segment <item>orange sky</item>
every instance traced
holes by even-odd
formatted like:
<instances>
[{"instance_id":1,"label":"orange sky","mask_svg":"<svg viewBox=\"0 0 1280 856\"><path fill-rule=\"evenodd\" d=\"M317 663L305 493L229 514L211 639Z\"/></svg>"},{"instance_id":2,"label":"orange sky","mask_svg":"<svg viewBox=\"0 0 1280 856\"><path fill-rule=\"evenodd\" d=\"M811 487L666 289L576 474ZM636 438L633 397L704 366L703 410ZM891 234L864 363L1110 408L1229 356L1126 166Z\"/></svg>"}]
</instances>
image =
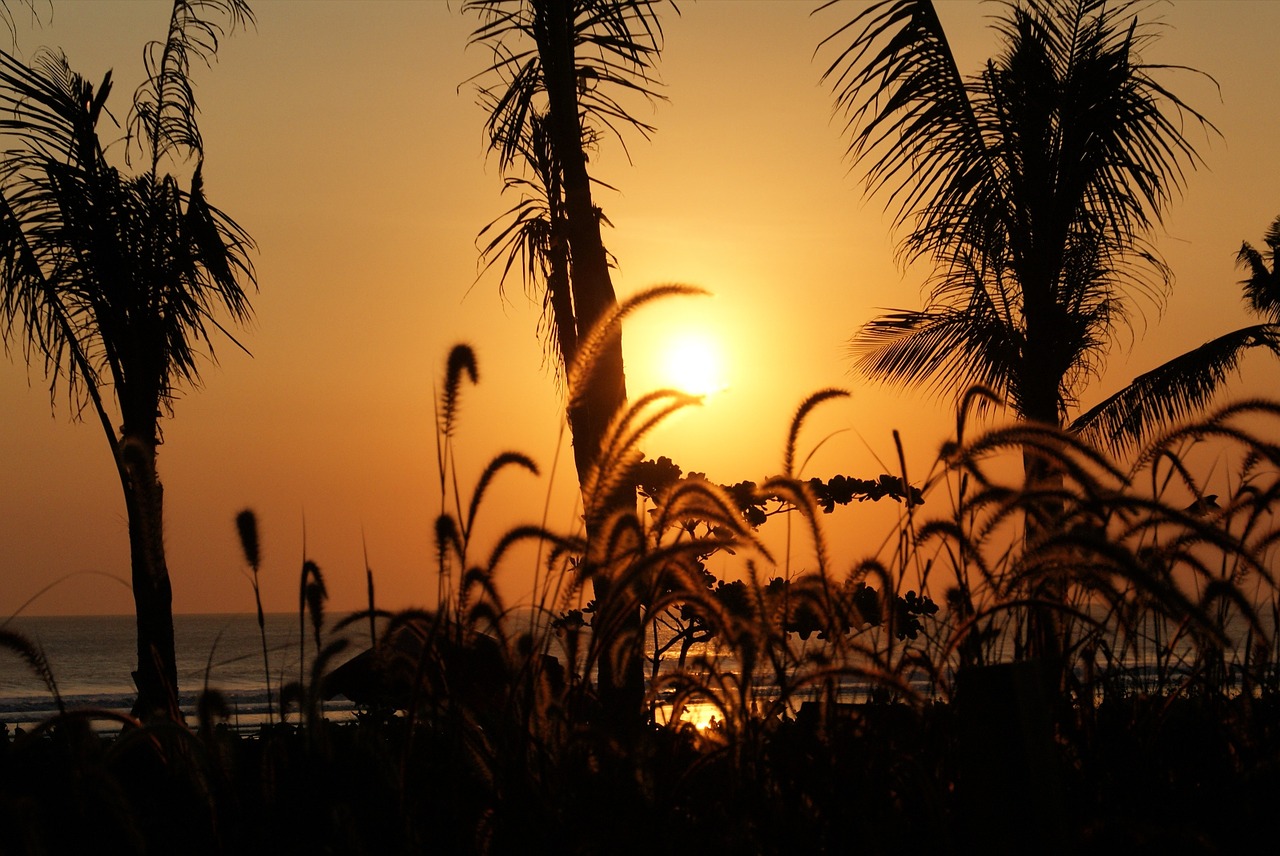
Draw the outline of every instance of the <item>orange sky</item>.
<instances>
[{"instance_id":1,"label":"orange sky","mask_svg":"<svg viewBox=\"0 0 1280 856\"><path fill-rule=\"evenodd\" d=\"M269 610L292 609L303 548L325 571L336 610L357 608L363 600L363 538L383 607L427 604L433 595L430 530L436 511L432 396L448 347L462 339L478 348L482 381L465 394L459 448L465 482L498 450L521 449L550 470L562 421L558 394L535 335L538 312L514 286L503 303L491 276L477 281L476 233L509 205L494 163L485 163L481 113L466 80L486 64L482 49L464 50L474 20L441 3L271 2L255 3L259 26L226 42L218 66L197 74L209 198L248 229L260 244L256 325L243 336L252 359L224 344L201 389L179 400L161 451L169 558L177 612L250 611L252 606L232 519L246 505L258 511L264 543L263 595ZM689 282L716 294L647 308L625 332L632 395L660 383L651 367L664 328L708 326L724 343L729 389L654 435L648 449L726 483L776 472L788 419L805 394L830 385L849 388L852 399L822 407L806 435L808 445L841 430L810 462L808 475L876 476L894 456L891 430L902 430L912 471L923 472L951 424L949 407L920 393L873 388L847 373L846 338L882 306L918 306L921 272L895 268L887 218L849 170L813 49L856 5L810 17L808 3L759 1L683 3L681 17L668 15L661 72L670 101L653 108L654 140L630 139L631 164L615 146L592 158L597 177L620 189L597 198L615 228L604 237L619 263L615 284L624 296L661 282ZM1233 260L1242 239L1256 244L1280 207L1273 33L1280 31L1280 3L1224 1L1156 6L1170 28L1146 58L1207 70L1222 88L1187 73L1167 78L1173 89L1209 115L1224 136L1198 143L1208 166L1192 176L1157 240L1178 281L1163 316L1147 306L1134 343L1120 341L1108 374L1082 396L1086 405L1176 353L1246 323ZM26 609L30 613L131 612L127 580L128 555L123 506L105 441L94 423L72 424L64 407L51 413L45 382L14 349L0 367L0 573L0 615L10 614L48 583L75 573ZM53 23L19 30L22 53L44 44L63 47L76 70L97 81L111 67L117 82L110 108L122 120L141 70L142 43L165 32L167 3L53 1ZM492 529L539 519L549 481L512 474L487 509ZM859 506L825 519L851 562L888 532L894 509ZM971 68L993 50L981 3L950 2L940 10L964 66ZM574 523L573 476L566 448L552 488L550 524L563 529ZM1250 361L1240 393L1274 392L1278 366L1260 356ZM504 580L509 598L528 597L523 563Z\"/></svg>"}]
</instances>

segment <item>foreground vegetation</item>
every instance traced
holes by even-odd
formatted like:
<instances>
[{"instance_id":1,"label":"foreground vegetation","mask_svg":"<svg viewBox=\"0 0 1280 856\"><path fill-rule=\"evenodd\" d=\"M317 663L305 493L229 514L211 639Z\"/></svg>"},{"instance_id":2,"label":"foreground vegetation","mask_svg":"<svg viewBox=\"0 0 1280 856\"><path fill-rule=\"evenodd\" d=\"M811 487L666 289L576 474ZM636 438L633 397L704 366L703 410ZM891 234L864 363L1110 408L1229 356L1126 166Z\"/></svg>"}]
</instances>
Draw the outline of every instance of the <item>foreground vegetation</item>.
<instances>
[{"instance_id":1,"label":"foreground vegetation","mask_svg":"<svg viewBox=\"0 0 1280 856\"><path fill-rule=\"evenodd\" d=\"M195 729L173 717L138 721L116 715L119 735L96 733L102 712L69 710L0 748L0 817L8 831L3 852L229 853L646 852L663 849L724 853L971 851L1181 850L1212 853L1254 840L1280 793L1280 668L1275 637L1280 601L1269 565L1280 448L1272 443L1280 404L1238 403L1159 439L1128 472L1060 431L1023 425L970 435L962 408L955 438L919 487L902 477L799 479L803 420L837 391L818 392L797 410L778 477L724 488L636 450L655 420L692 400L672 391L646 396L612 427L584 511L589 537L517 526L479 559L470 532L494 478L536 465L516 452L495 456L469 496L458 491L451 449L464 384L475 377L475 355L461 346L450 357L440 405L439 462L445 511L436 521L439 608L388 614L374 608L335 623L370 627L373 650L337 670L344 642L325 642L323 577L309 561L300 576L300 643L317 650L310 674L280 690L280 715L251 734L230 729L217 690L204 693ZM899 501L903 509L897 547L885 557L852 565L826 555L823 511L856 499ZM509 608L494 580L524 541L541 546L535 610ZM777 514L810 533L815 564L783 574L759 536ZM620 676L639 658L649 679L639 705L621 712L597 678L606 657ZM1212 441L1235 466L1221 495L1208 495L1191 470L1198 443ZM1022 451L1043 456L1062 477L1050 487L1006 483L998 473L1019 472ZM1060 661L1031 658L1028 634L1051 614ZM360 703L355 722L327 722L322 701L341 689ZM716 580L703 567L707 557L728 549L743 563L740 579ZM38 649L8 633L0 643L47 673ZM608 574L610 602L582 602L591 579ZM256 523L249 512L236 520L253 566ZM1023 519L1054 512L1026 535Z\"/></svg>"}]
</instances>

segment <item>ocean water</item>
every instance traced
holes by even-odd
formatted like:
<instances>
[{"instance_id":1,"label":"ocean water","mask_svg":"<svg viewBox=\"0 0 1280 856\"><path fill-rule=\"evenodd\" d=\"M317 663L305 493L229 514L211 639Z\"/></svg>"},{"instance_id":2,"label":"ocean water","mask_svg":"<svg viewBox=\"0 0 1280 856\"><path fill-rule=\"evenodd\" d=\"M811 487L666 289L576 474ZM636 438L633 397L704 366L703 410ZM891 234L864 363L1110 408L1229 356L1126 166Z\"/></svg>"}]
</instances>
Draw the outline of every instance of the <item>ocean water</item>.
<instances>
[{"instance_id":1,"label":"ocean water","mask_svg":"<svg viewBox=\"0 0 1280 856\"><path fill-rule=\"evenodd\" d=\"M127 714L135 695L130 674L136 665L135 626L133 615L73 617L16 617L0 626L25 637L43 652L66 708L102 708ZM205 687L218 690L228 702L233 723L248 727L265 721L268 705L261 639L255 614L175 615L175 636L181 707L193 723L197 699ZM15 651L0 646L0 724L30 726L58 712L51 693L42 680ZM309 681L314 649L309 623L307 627L306 662L299 664L299 619L296 613L266 615L268 660L273 698L277 707L281 685L299 681L301 664ZM1158 645L1150 643L1124 650L1116 664L1138 685L1147 679L1155 664L1150 658ZM735 673L740 667L733 652L720 649L713 643L695 646L690 655L714 661L718 673ZM368 623L358 622L341 634L351 643L330 665L335 666L368 647ZM1240 621L1229 621L1225 630L1235 644L1228 657L1239 657L1245 629ZM325 704L326 714L338 718L351 715L352 705L342 698ZM1179 654L1190 655L1190 644L1185 637L1170 648L1176 671ZM765 670L757 674L757 688L767 696L771 677ZM931 692L923 674L908 680L919 693ZM851 700L859 700L868 688L856 682L848 688ZM512 619L516 628L528 627L528 615ZM1269 614L1264 619L1266 636L1274 638ZM321 637L326 645L336 637L328 627ZM663 672L673 667L674 652L663 661ZM705 717L714 714L714 707L703 704ZM1167 633L1160 643L1169 646ZM1146 632L1148 640L1161 638Z\"/></svg>"},{"instance_id":2,"label":"ocean water","mask_svg":"<svg viewBox=\"0 0 1280 856\"><path fill-rule=\"evenodd\" d=\"M69 617L16 617L3 624L3 629L20 634L42 650L66 709L104 709L127 715L136 695L130 674L136 666L135 620L132 615ZM249 727L266 721L268 709L262 647L256 614L174 615L180 705L189 723L195 723L197 699L205 687L218 690L229 703L232 724ZM58 713L51 691L18 653L0 646L0 724L28 727ZM297 613L265 615L268 655L273 701L278 706L280 686L299 680L299 628ZM348 648L330 663L331 669L368 647L368 623L361 621L335 636L329 624L321 636L325 645L340 636L349 640ZM696 645L690 656L709 656L731 672L739 667L733 655L717 655L706 645ZM325 704L326 715L338 719L351 715L353 704L339 697ZM305 665L307 681L315 653L311 627L308 622ZM711 705L691 704L686 716L708 718L716 712ZM526 629L531 616L519 610L511 622L514 628ZM674 655L664 660L664 670L673 667ZM106 729L114 729L113 722L103 721Z\"/></svg>"},{"instance_id":3,"label":"ocean water","mask_svg":"<svg viewBox=\"0 0 1280 856\"><path fill-rule=\"evenodd\" d=\"M67 708L98 708L127 713L135 696L131 673L136 667L135 621L133 615L67 617L15 617L2 626L21 635L41 649ZM256 614L176 615L174 616L180 705L189 717L193 717L198 696L205 687L220 690L232 711L232 720L247 724L263 721L268 708L262 645ZM0 723L34 724L57 711L52 695L41 679L15 651L0 647ZM299 680L299 626L297 613L267 615L265 619L272 694L277 703L280 685ZM367 634L367 623L351 632L352 643L333 665L367 647L367 636L357 637L361 630ZM314 654L314 644L308 622L305 668L309 671ZM350 705L340 701L331 705L334 711L350 710ZM327 629L322 638L326 645L333 637Z\"/></svg>"}]
</instances>

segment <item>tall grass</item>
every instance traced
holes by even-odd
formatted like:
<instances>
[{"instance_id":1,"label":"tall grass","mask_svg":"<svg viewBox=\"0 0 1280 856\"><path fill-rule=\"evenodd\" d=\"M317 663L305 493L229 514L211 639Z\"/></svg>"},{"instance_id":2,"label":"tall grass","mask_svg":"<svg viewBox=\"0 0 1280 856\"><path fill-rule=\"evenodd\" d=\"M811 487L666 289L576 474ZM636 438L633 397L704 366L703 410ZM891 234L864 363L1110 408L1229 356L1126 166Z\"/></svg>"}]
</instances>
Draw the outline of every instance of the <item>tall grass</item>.
<instances>
[{"instance_id":1,"label":"tall grass","mask_svg":"<svg viewBox=\"0 0 1280 856\"><path fill-rule=\"evenodd\" d=\"M1280 405L1254 400L1221 408L1152 442L1132 464L1122 466L1066 433L1026 424L974 429L962 406L954 436L918 483L909 478L901 449L896 475L801 477L806 420L840 391L822 390L798 404L772 477L723 486L640 452L654 425L697 400L667 389L639 397L611 426L583 495L583 528L559 533L543 523L513 525L488 545L474 537L499 480L537 478L537 464L520 452L499 452L468 480L452 448L463 423L464 382L479 380L477 355L462 345L448 359L437 402L438 515L434 524L434 605L393 613L376 609L367 561L368 609L333 621L328 632L369 624L370 649L335 671L344 643L326 640L325 587L317 565L304 561L299 587L299 646L317 651L309 671L281 692L281 723L247 738L217 723L217 695L209 693L196 735L129 723L128 738L92 744L69 711L0 756L0 813L11 819L37 764L106 783L102 792L31 786L41 799L90 815L109 841L161 849L176 827L145 806L147 795L165 786L171 816L207 832L206 852L651 852L660 848L725 853L849 852L1153 849L1169 838L1223 848L1247 843L1269 820L1280 771L1280 597L1273 569ZM900 502L900 527L874 557L832 556L824 533L830 512L854 517L859 500ZM610 716L598 677L605 660L615 675L639 660L647 678L630 723ZM812 564L795 568L775 558L762 531L781 524L812 545ZM56 852L74 838L47 815L19 818L37 852ZM324 699L343 685L360 702L358 721L342 726L325 718ZM531 603L504 580L531 551L539 557ZM1028 449L1048 460L1060 480L1024 484L1018 464ZM1057 663L1032 643L1033 616L1051 613ZM6 636L0 642L39 668L38 651ZM296 726L284 725L283 709L295 699L303 711ZM707 570L711 558L732 572L718 579ZM1203 450L1218 455L1205 476Z\"/></svg>"},{"instance_id":2,"label":"tall grass","mask_svg":"<svg viewBox=\"0 0 1280 856\"><path fill-rule=\"evenodd\" d=\"M269 658L265 626L265 619L259 582L260 547L256 514L251 510L245 509L238 513L235 520L237 531L246 562L250 569L249 579L253 588L257 619L261 640L265 688L267 696L268 719L273 719L273 705Z\"/></svg>"}]
</instances>

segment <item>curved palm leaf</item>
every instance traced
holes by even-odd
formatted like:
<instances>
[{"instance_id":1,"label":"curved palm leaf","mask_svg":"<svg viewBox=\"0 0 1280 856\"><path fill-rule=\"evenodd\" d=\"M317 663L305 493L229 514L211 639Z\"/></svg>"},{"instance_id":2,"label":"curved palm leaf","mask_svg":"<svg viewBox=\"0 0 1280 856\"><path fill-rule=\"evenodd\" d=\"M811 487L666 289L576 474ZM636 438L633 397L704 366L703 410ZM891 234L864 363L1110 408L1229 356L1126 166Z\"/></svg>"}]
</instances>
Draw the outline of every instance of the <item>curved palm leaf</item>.
<instances>
[{"instance_id":1,"label":"curved palm leaf","mask_svg":"<svg viewBox=\"0 0 1280 856\"><path fill-rule=\"evenodd\" d=\"M989 314L985 316L948 307L920 311L898 310L881 316L865 324L851 345L851 351L856 355L855 366L873 379L888 380L908 375L922 386L941 392L978 385L985 386L1003 397L1008 396L1019 348L1017 341L1010 338L1013 331ZM971 351L977 348L983 349L984 359L976 362Z\"/></svg>"},{"instance_id":2,"label":"curved palm leaf","mask_svg":"<svg viewBox=\"0 0 1280 856\"><path fill-rule=\"evenodd\" d=\"M1253 312L1276 323L1280 323L1280 263L1280 217L1276 217L1263 239L1267 249L1265 254L1244 241L1237 257L1237 263L1248 272L1249 276L1241 282L1247 303Z\"/></svg>"},{"instance_id":3,"label":"curved palm leaf","mask_svg":"<svg viewBox=\"0 0 1280 856\"><path fill-rule=\"evenodd\" d=\"M1243 328L1219 337L1173 359L1135 378L1127 387L1106 399L1075 419L1069 428L1090 443L1117 454L1144 443L1157 431L1193 415L1207 405L1224 382L1236 370L1243 355L1250 348L1265 347L1280 357L1280 325L1268 323Z\"/></svg>"},{"instance_id":4,"label":"curved palm leaf","mask_svg":"<svg viewBox=\"0 0 1280 856\"><path fill-rule=\"evenodd\" d=\"M150 41L143 52L147 78L136 90L129 125L130 138L140 146L145 145L153 169L159 160L168 155L202 155L203 145L197 122L198 110L191 73L191 63L194 58L208 65L215 59L220 40L237 29L254 25L254 15L245 0L175 0L171 13L168 36L164 41Z\"/></svg>"},{"instance_id":5,"label":"curved palm leaf","mask_svg":"<svg viewBox=\"0 0 1280 856\"><path fill-rule=\"evenodd\" d=\"M1209 403L1218 390L1238 367L1240 359L1249 348L1264 347L1280 357L1280 268L1276 264L1280 246L1280 218L1276 218L1263 238L1268 248L1265 254L1244 242L1236 260L1250 275L1241 283L1247 307L1267 321L1225 334L1134 379L1129 385L1080 416L1071 425L1071 430L1117 454L1140 444L1156 431L1188 417Z\"/></svg>"},{"instance_id":6,"label":"curved palm leaf","mask_svg":"<svg viewBox=\"0 0 1280 856\"><path fill-rule=\"evenodd\" d=\"M521 157L531 113L544 86L542 60L538 47L550 27L565 24L560 14L569 14L569 38L573 45L585 146L593 147L597 134L606 128L626 148L623 128L630 127L647 137L654 129L627 110L611 93L624 90L650 100L661 99L652 70L662 47L662 30L656 9L666 0L467 0L463 4L463 11L476 14L482 20L469 42L489 46L493 60L473 81L491 77L495 82L480 87L482 101L490 115L485 128L505 170ZM513 51L511 43L521 46Z\"/></svg>"},{"instance_id":7,"label":"curved palm leaf","mask_svg":"<svg viewBox=\"0 0 1280 856\"><path fill-rule=\"evenodd\" d=\"M544 115L534 111L528 116L529 124L519 142L519 152L535 178L509 177L504 180L504 191L515 190L521 195L517 204L482 230L479 237L493 235L480 251L485 271L504 258L499 284L500 291L513 271L518 269L528 294L541 297L542 309L539 330L559 378L576 357L578 333L569 278L569 244L566 233L561 172Z\"/></svg>"},{"instance_id":8,"label":"curved palm leaf","mask_svg":"<svg viewBox=\"0 0 1280 856\"><path fill-rule=\"evenodd\" d=\"M62 378L69 398L82 404L81 394L87 389L95 392L99 384L98 367L90 357L89 319L83 314L79 279L74 272L81 259L56 238L63 226L56 197L89 199L103 159L94 129L112 85L108 74L96 93L89 83L72 72L62 55L44 51L37 54L30 68L0 51L0 131L22 138L23 147L5 153L0 166L0 312L6 345L15 337L22 341L27 362L39 354L53 396ZM93 401L101 419L106 417L100 400Z\"/></svg>"},{"instance_id":9,"label":"curved palm leaf","mask_svg":"<svg viewBox=\"0 0 1280 856\"><path fill-rule=\"evenodd\" d=\"M906 0L876 3L821 42L819 50L851 32L858 32L851 43L841 50L822 75L835 89L837 110L845 114L850 154L856 164L868 163L867 188L869 193L887 192L889 207L895 209L895 227L917 218L918 224L905 239L902 249L910 259L928 251L930 242L943 235L968 233L975 214L992 211L999 194L983 124L971 101L971 86L963 81L933 4Z\"/></svg>"}]
</instances>

